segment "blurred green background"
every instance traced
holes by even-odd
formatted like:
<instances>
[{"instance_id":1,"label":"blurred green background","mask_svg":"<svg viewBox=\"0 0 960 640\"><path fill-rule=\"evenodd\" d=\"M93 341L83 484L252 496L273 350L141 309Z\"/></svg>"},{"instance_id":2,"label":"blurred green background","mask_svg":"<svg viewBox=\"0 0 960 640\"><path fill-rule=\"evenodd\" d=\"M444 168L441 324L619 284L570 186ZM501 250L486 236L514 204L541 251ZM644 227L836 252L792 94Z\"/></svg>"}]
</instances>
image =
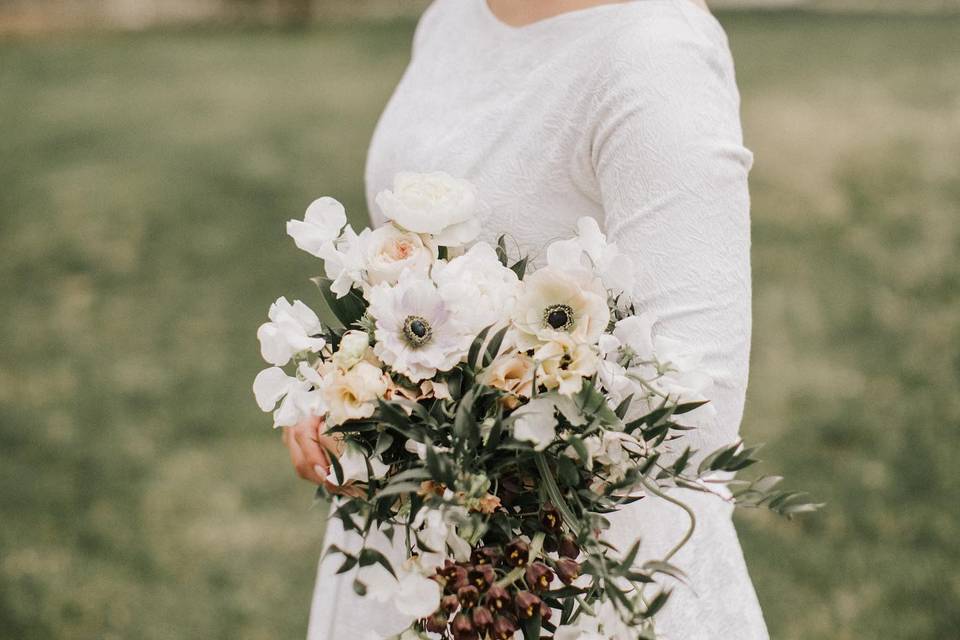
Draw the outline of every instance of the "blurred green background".
<instances>
[{"instance_id":1,"label":"blurred green background","mask_svg":"<svg viewBox=\"0 0 960 640\"><path fill-rule=\"evenodd\" d=\"M127 33L72 33L0 40L0 638L274 639L303 637L323 524L309 487L295 480L278 437L253 402L249 384L261 366L254 332L276 295L316 299L307 278L318 266L285 236L283 223L321 193L341 196L357 222L363 221L362 168L371 128L405 65L414 22L405 20L338 23L297 30L198 28ZM738 63L747 143L755 152L754 198L755 343L744 436L767 443L767 467L830 503L824 513L791 524L757 512L738 517L744 548L774 640L949 639L960 634L960 352L960 17L837 15L794 12L721 12Z\"/></svg>"}]
</instances>

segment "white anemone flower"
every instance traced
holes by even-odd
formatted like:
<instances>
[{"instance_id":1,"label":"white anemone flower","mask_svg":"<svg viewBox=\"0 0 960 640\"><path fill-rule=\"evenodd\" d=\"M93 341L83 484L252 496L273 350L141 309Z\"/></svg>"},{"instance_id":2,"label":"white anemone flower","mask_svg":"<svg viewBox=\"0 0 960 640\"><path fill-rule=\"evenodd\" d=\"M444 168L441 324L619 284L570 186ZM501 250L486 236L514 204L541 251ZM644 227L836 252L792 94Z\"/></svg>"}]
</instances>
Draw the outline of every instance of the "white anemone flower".
<instances>
[{"instance_id":1,"label":"white anemone flower","mask_svg":"<svg viewBox=\"0 0 960 640\"><path fill-rule=\"evenodd\" d=\"M535 450L541 451L547 448L555 439L557 422L555 415L556 404L554 398L540 397L532 400L518 409L514 412L513 435L518 440L530 442L534 445Z\"/></svg>"},{"instance_id":2,"label":"white anemone flower","mask_svg":"<svg viewBox=\"0 0 960 640\"><path fill-rule=\"evenodd\" d=\"M581 267L565 268L547 266L526 277L522 283L521 294L514 308L513 322L517 330L515 338L520 348L531 348L546 342L569 339L582 344L596 344L608 325L610 317L606 291L601 281L590 271Z\"/></svg>"},{"instance_id":3,"label":"white anemone flower","mask_svg":"<svg viewBox=\"0 0 960 640\"><path fill-rule=\"evenodd\" d=\"M347 222L345 210L341 203L331 197L324 197L313 201L306 211L304 221L290 220L287 224L287 232L294 240L297 247L317 257L321 257L322 250L339 237L341 231Z\"/></svg>"},{"instance_id":4,"label":"white anemone flower","mask_svg":"<svg viewBox=\"0 0 960 640\"><path fill-rule=\"evenodd\" d=\"M432 276L442 295L458 318L462 318L470 333L476 334L486 327L508 321L520 291L520 281L515 272L501 264L493 247L483 242L474 245L464 254L446 262L438 262L433 269Z\"/></svg>"},{"instance_id":5,"label":"white anemone flower","mask_svg":"<svg viewBox=\"0 0 960 640\"><path fill-rule=\"evenodd\" d=\"M564 268L572 265L585 266L593 269L600 277L605 287L616 295L633 289L634 283L634 266L629 257L621 252L615 243L609 243L595 219L588 217L582 217L577 222L578 235L571 239L552 243L547 250L548 265Z\"/></svg>"},{"instance_id":6,"label":"white anemone flower","mask_svg":"<svg viewBox=\"0 0 960 640\"><path fill-rule=\"evenodd\" d=\"M260 372L254 380L253 389L259 407L265 412L274 411L274 427L290 427L307 418L323 415L326 409L322 394L319 388L322 383L322 379L319 373L302 361L298 368L299 377L291 377L278 367L270 367ZM279 402L279 407L274 410Z\"/></svg>"},{"instance_id":7,"label":"white anemone flower","mask_svg":"<svg viewBox=\"0 0 960 640\"><path fill-rule=\"evenodd\" d=\"M472 338L456 320L433 282L405 272L396 285L381 284L370 289L368 313L375 319L375 338L374 353L383 362L397 372L416 382L433 377L437 372L450 370L465 356Z\"/></svg>"},{"instance_id":8,"label":"white anemone flower","mask_svg":"<svg viewBox=\"0 0 960 640\"><path fill-rule=\"evenodd\" d=\"M260 343L262 356L268 363L280 366L286 365L296 353L306 351L315 353L321 350L326 344L325 340L317 335L324 331L318 316L301 301L295 300L292 304L283 296L270 306L268 314L270 321L260 326L257 332L257 336Z\"/></svg>"},{"instance_id":9,"label":"white anemone flower","mask_svg":"<svg viewBox=\"0 0 960 640\"><path fill-rule=\"evenodd\" d=\"M384 216L402 228L415 233L431 234L439 246L456 247L461 246L475 239L481 231L481 224L478 215L482 206L474 186L468 181L456 178L444 172L420 173L401 172L395 176L392 189L381 191L375 199Z\"/></svg>"},{"instance_id":10,"label":"white anemone flower","mask_svg":"<svg viewBox=\"0 0 960 640\"><path fill-rule=\"evenodd\" d=\"M339 299L345 296L355 287L365 289L367 285L365 278L367 260L365 245L367 238L372 231L365 229L359 235L348 225L339 240L327 244L318 251L318 256L324 260L324 266L326 277L332 280L331 289Z\"/></svg>"}]
</instances>

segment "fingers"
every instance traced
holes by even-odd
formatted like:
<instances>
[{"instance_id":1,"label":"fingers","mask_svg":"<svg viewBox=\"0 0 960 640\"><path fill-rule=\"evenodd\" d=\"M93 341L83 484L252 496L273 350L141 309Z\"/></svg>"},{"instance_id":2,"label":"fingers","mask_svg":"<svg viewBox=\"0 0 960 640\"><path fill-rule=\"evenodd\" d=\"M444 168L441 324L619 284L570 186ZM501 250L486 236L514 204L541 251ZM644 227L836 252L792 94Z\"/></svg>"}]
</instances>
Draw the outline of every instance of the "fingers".
<instances>
[{"instance_id":1,"label":"fingers","mask_svg":"<svg viewBox=\"0 0 960 640\"><path fill-rule=\"evenodd\" d=\"M295 428L285 428L284 439L287 445L291 460L298 476L303 479L318 484L323 484L325 481L325 477L320 475L315 467L317 466L316 457L308 456L300 445L300 439L296 437L296 433ZM323 458L324 464L327 460Z\"/></svg>"}]
</instances>

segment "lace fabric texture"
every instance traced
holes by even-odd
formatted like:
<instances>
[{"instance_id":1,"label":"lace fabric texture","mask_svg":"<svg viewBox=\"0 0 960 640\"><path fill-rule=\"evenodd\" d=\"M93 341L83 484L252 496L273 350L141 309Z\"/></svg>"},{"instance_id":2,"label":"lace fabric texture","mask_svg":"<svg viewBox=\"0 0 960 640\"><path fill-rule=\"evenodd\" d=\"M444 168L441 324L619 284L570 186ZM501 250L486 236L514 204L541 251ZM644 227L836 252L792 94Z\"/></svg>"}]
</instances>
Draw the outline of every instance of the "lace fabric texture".
<instances>
[{"instance_id":1,"label":"lace fabric texture","mask_svg":"<svg viewBox=\"0 0 960 640\"><path fill-rule=\"evenodd\" d=\"M713 17L687 0L638 0L577 11L517 29L497 21L484 0L435 0L417 25L411 62L378 124L369 152L366 181L374 223L381 222L372 196L389 185L395 172L442 170L474 181L488 205L484 240L493 241L502 233L537 262L550 241L574 234L577 218L591 215L620 247L630 253L637 268L636 303L660 318L656 331L687 344L716 382L710 395L716 415L701 415L685 444L706 452L737 440L747 384L751 323L750 238L748 176L753 156L743 145L733 64L724 32ZM689 585L676 585L671 601L658 616L657 630L665 640L765 640L769 638L731 519L732 508L717 497L677 491L697 512L698 526L691 541L674 560L689 576ZM334 575L341 559L332 557L320 564L308 640L360 639L397 632L402 624L385 607L354 595L351 574ZM659 558L681 538L689 522L683 511L661 499L646 498L614 516L609 538L625 548L640 535L645 559ZM359 542L331 520L326 542L349 548ZM380 535L376 544L397 559L403 555Z\"/></svg>"}]
</instances>

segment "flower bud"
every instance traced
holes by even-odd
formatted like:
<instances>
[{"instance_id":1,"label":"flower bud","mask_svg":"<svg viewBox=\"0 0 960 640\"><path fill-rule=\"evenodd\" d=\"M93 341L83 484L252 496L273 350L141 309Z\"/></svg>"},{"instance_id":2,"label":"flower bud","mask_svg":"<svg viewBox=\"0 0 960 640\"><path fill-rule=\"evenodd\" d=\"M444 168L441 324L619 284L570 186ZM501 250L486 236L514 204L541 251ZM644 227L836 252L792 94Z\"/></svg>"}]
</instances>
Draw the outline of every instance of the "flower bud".
<instances>
[{"instance_id":1,"label":"flower bud","mask_svg":"<svg viewBox=\"0 0 960 640\"><path fill-rule=\"evenodd\" d=\"M565 535L559 541L557 551L561 556L572 559L576 559L580 554L580 550L573 537L568 535Z\"/></svg>"},{"instance_id":2,"label":"flower bud","mask_svg":"<svg viewBox=\"0 0 960 640\"><path fill-rule=\"evenodd\" d=\"M508 610L511 600L509 593L505 588L494 585L487 592L485 600L487 606L496 612L501 612Z\"/></svg>"},{"instance_id":3,"label":"flower bud","mask_svg":"<svg viewBox=\"0 0 960 640\"><path fill-rule=\"evenodd\" d=\"M527 567L524 576L526 582L529 588L533 591L543 591L549 589L550 584L553 580L554 574L546 565L541 562L534 562Z\"/></svg>"},{"instance_id":4,"label":"flower bud","mask_svg":"<svg viewBox=\"0 0 960 640\"><path fill-rule=\"evenodd\" d=\"M580 576L580 565L576 561L569 558L560 558L556 562L554 567L558 576L563 583L569 585Z\"/></svg>"},{"instance_id":5,"label":"flower bud","mask_svg":"<svg viewBox=\"0 0 960 640\"><path fill-rule=\"evenodd\" d=\"M517 615L522 619L528 619L533 617L540 611L541 599L534 594L528 591L522 591L517 594L514 601L517 608Z\"/></svg>"},{"instance_id":6,"label":"flower bud","mask_svg":"<svg viewBox=\"0 0 960 640\"><path fill-rule=\"evenodd\" d=\"M471 557L471 562L475 565L483 565L488 564L495 565L500 561L501 553L496 547L488 546L473 550Z\"/></svg>"},{"instance_id":7,"label":"flower bud","mask_svg":"<svg viewBox=\"0 0 960 640\"><path fill-rule=\"evenodd\" d=\"M486 632L493 624L494 620L493 614L486 607L478 606L473 609L472 614L472 621L474 626L481 634Z\"/></svg>"},{"instance_id":8,"label":"flower bud","mask_svg":"<svg viewBox=\"0 0 960 640\"><path fill-rule=\"evenodd\" d=\"M513 567L519 567L526 566L528 562L529 550L529 545L521 539L515 539L507 545L505 559L506 563Z\"/></svg>"},{"instance_id":9,"label":"flower bud","mask_svg":"<svg viewBox=\"0 0 960 640\"><path fill-rule=\"evenodd\" d=\"M469 573L469 581L471 585L476 587L480 590L484 590L494 582L496 577L494 568L489 564L475 566Z\"/></svg>"},{"instance_id":10,"label":"flower bud","mask_svg":"<svg viewBox=\"0 0 960 640\"><path fill-rule=\"evenodd\" d=\"M479 640L479 636L470 619L465 613L462 612L456 615L451 626L451 631L455 640Z\"/></svg>"},{"instance_id":11,"label":"flower bud","mask_svg":"<svg viewBox=\"0 0 960 640\"><path fill-rule=\"evenodd\" d=\"M456 595L444 595L441 600L441 609L447 613L450 614L454 613L460 606L459 600Z\"/></svg>"},{"instance_id":12,"label":"flower bud","mask_svg":"<svg viewBox=\"0 0 960 640\"><path fill-rule=\"evenodd\" d=\"M473 607L479 603L480 593L478 589L472 585L468 585L457 590L457 596L460 603L465 610Z\"/></svg>"},{"instance_id":13,"label":"flower bud","mask_svg":"<svg viewBox=\"0 0 960 640\"><path fill-rule=\"evenodd\" d=\"M517 626L513 621L506 617L501 616L496 618L493 625L492 632L493 638L496 640L512 640L517 630Z\"/></svg>"},{"instance_id":14,"label":"flower bud","mask_svg":"<svg viewBox=\"0 0 960 640\"><path fill-rule=\"evenodd\" d=\"M544 507L541 513L541 523L546 531L551 532L559 532L561 528L561 518L559 512L551 505L549 505Z\"/></svg>"},{"instance_id":15,"label":"flower bud","mask_svg":"<svg viewBox=\"0 0 960 640\"><path fill-rule=\"evenodd\" d=\"M446 631L448 623L448 618L443 612L436 612L427 619L425 625L426 630L435 633L442 633Z\"/></svg>"},{"instance_id":16,"label":"flower bud","mask_svg":"<svg viewBox=\"0 0 960 640\"><path fill-rule=\"evenodd\" d=\"M460 588L468 584L468 572L464 567L456 564L450 564L438 571L439 575L445 579L444 590L447 594L455 593Z\"/></svg>"}]
</instances>

